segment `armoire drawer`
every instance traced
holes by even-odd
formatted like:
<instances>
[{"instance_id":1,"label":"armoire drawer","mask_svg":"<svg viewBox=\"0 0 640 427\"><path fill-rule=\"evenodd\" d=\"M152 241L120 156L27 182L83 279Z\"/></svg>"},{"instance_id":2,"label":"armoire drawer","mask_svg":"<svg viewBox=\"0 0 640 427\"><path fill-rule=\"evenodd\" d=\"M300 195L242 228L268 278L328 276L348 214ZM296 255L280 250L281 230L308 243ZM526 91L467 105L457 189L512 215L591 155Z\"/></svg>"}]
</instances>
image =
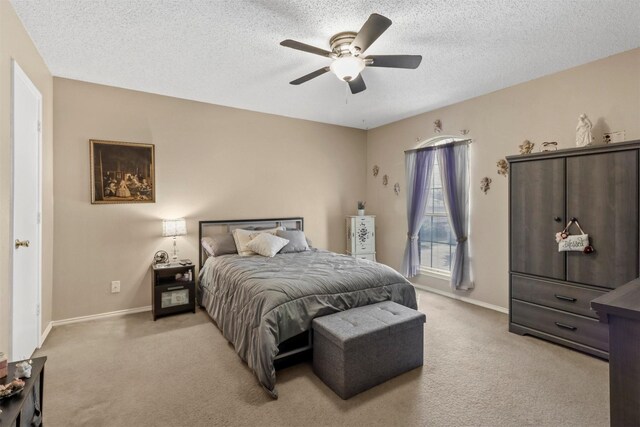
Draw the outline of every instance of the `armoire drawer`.
<instances>
[{"instance_id":1,"label":"armoire drawer","mask_svg":"<svg viewBox=\"0 0 640 427\"><path fill-rule=\"evenodd\" d=\"M357 217L356 218L356 224L366 224L366 226L371 227L373 227L374 223L374 216L359 216Z\"/></svg>"},{"instance_id":2,"label":"armoire drawer","mask_svg":"<svg viewBox=\"0 0 640 427\"><path fill-rule=\"evenodd\" d=\"M601 323L597 320L529 303L516 300L512 300L511 311L511 322L524 326L579 343L601 350L608 351L608 325Z\"/></svg>"},{"instance_id":3,"label":"armoire drawer","mask_svg":"<svg viewBox=\"0 0 640 427\"><path fill-rule=\"evenodd\" d=\"M511 296L512 298L554 308L589 317L597 318L597 314L590 307L590 302L594 299L606 293L592 289L546 281L529 277L520 276L514 274L511 278Z\"/></svg>"}]
</instances>

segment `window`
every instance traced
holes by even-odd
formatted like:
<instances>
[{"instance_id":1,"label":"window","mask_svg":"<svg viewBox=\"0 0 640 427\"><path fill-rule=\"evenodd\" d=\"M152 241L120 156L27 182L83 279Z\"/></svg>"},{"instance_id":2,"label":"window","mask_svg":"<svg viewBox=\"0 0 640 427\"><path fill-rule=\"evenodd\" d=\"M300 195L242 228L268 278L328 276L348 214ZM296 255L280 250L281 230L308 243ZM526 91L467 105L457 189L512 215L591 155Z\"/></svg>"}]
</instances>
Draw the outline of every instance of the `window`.
<instances>
[{"instance_id":1,"label":"window","mask_svg":"<svg viewBox=\"0 0 640 427\"><path fill-rule=\"evenodd\" d=\"M457 243L450 226L444 202L439 166L436 158L434 160L433 173L430 185L429 196L424 222L419 233L420 255L420 263L422 268L428 272L444 274L448 275L451 271L451 266Z\"/></svg>"}]
</instances>

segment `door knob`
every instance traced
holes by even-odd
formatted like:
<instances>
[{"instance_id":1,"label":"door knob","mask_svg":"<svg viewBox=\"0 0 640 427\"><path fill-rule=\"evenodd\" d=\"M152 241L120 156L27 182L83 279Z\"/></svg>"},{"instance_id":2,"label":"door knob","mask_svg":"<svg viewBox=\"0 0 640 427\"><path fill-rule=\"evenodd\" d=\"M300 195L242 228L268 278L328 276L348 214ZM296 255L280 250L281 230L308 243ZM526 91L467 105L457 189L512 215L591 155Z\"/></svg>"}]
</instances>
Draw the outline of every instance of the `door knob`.
<instances>
[{"instance_id":1,"label":"door knob","mask_svg":"<svg viewBox=\"0 0 640 427\"><path fill-rule=\"evenodd\" d=\"M554 221L556 222L560 222L562 221L560 217L556 216L555 218L554 216Z\"/></svg>"},{"instance_id":2,"label":"door knob","mask_svg":"<svg viewBox=\"0 0 640 427\"><path fill-rule=\"evenodd\" d=\"M21 241L17 239L15 241L15 248L17 249L20 247L29 247L30 241L28 240Z\"/></svg>"}]
</instances>

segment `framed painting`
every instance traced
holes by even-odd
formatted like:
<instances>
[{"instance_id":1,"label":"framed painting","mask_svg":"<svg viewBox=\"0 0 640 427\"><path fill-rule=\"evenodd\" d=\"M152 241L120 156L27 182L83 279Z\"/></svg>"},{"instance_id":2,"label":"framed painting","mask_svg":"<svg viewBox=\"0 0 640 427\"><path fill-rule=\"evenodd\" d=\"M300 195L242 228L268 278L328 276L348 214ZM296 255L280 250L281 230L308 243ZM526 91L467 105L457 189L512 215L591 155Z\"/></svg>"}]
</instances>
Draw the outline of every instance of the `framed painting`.
<instances>
[{"instance_id":1,"label":"framed painting","mask_svg":"<svg viewBox=\"0 0 640 427\"><path fill-rule=\"evenodd\" d=\"M150 144L94 140L90 140L91 184L91 204L137 203L155 203L155 178L154 145Z\"/></svg>"}]
</instances>

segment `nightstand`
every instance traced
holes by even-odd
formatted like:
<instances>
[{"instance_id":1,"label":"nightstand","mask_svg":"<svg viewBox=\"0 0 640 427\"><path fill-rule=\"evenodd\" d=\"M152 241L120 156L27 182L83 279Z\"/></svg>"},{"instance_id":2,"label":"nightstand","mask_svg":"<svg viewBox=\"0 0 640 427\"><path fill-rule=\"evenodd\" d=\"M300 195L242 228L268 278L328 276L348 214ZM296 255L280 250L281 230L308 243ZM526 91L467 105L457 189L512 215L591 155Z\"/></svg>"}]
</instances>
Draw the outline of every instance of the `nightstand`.
<instances>
[{"instance_id":1,"label":"nightstand","mask_svg":"<svg viewBox=\"0 0 640 427\"><path fill-rule=\"evenodd\" d=\"M195 267L193 264L184 266L179 264L159 265L152 264L152 312L154 321L161 316L179 313L189 311L196 312L195 297ZM191 273L192 280L186 281L179 279L175 279L177 274L185 275Z\"/></svg>"}]
</instances>

